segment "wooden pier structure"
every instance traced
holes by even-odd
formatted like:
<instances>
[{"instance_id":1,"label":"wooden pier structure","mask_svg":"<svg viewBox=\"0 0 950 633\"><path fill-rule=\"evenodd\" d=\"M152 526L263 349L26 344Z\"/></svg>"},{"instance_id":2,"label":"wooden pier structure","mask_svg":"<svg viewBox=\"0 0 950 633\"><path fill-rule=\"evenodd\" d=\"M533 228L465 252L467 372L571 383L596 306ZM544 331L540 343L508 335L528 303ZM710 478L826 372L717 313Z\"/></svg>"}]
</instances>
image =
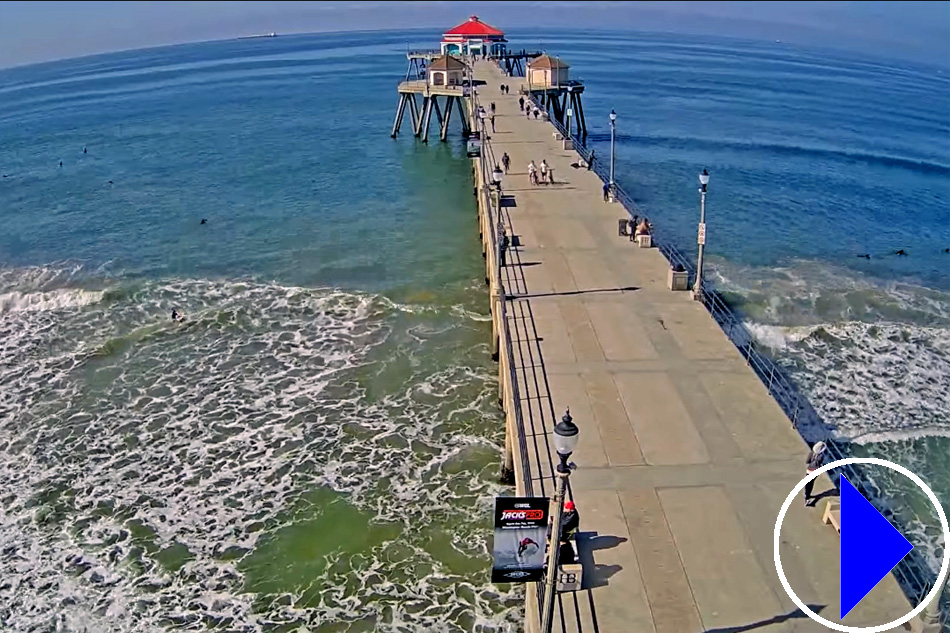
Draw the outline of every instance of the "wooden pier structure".
<instances>
[{"instance_id":1,"label":"wooden pier structure","mask_svg":"<svg viewBox=\"0 0 950 633\"><path fill-rule=\"evenodd\" d=\"M458 110L463 137L467 137L471 134L470 120L463 104L467 89L462 86L429 86L425 80L404 81L398 86L399 101L391 137L396 138L399 132L407 110L410 116L414 136L420 137L422 141L428 143L429 128L433 112L435 113L440 130L440 140L444 142L447 138L453 107ZM416 100L416 95L421 95L421 105ZM441 106L439 102L440 97L444 99Z\"/></svg>"},{"instance_id":2,"label":"wooden pier structure","mask_svg":"<svg viewBox=\"0 0 950 633\"><path fill-rule=\"evenodd\" d=\"M496 134L488 133L473 168L491 304L493 348L499 359L499 382L506 423L506 467L514 472L518 495L553 496L557 459L553 447L553 427L567 406L581 432L568 494L580 513L579 550L585 576L581 590L556 595L553 631L568 633L717 633L748 631L759 633L821 632L827 630L801 613L782 588L773 563L773 531L780 507L802 476L808 447L775 400L701 302L667 287L671 265L657 248L642 248L617 234L617 220L629 214L620 204L604 202L600 177L577 164L579 156L556 137L552 124L522 115L515 90L503 97L498 86L511 81L494 62L478 61L472 71L485 84L466 100L471 129L478 131L477 100L496 102ZM879 625L905 615L912 606L890 574L842 622L839 618L839 535L821 520L824 501L808 509L796 498L783 523L780 548L785 575L798 597L824 618L852 626ZM539 631L543 586L526 587L525 631ZM526 165L544 159L554 170L555 184L531 185ZM498 266L498 226L517 238L504 267ZM491 174L505 152L512 162L499 192L493 191ZM814 492L830 498L835 488L827 478L818 479Z\"/></svg>"},{"instance_id":3,"label":"wooden pier structure","mask_svg":"<svg viewBox=\"0 0 950 633\"><path fill-rule=\"evenodd\" d=\"M806 617L784 591L773 562L773 536L779 508L804 474L807 446L769 390L700 301L672 289L672 264L660 251L618 236L618 219L629 218L631 210L605 199L601 177L586 167L562 136L568 107L582 123L581 84L536 85L514 79L505 63L481 60L467 64L464 85L432 85L432 77L400 83L394 138L408 108L416 136L426 140L433 110L445 141L452 109L459 111L464 135L477 135L482 142L472 167L490 302L492 354L499 361L499 388L506 428L503 476L512 476L517 495L554 497L556 458L552 428L568 406L581 433L567 495L579 510L578 552L584 575L581 589L556 594L553 630L560 633L781 633L824 632L824 627ZM786 578L798 597L824 618L851 626L876 626L904 616L913 608L891 573L840 621L839 534L822 520L826 501L834 498L835 486L824 476L815 484L820 504L807 508L796 498L783 521L780 551ZM540 633L544 586L526 584L525 632ZM531 185L527 163L545 160L553 170L554 184ZM550 121L526 116L518 105L519 93L563 125L559 132ZM478 115L479 102L497 104L494 133ZM506 152L512 166L498 188L492 175ZM505 267L499 266L499 231L512 237ZM906 631L939 631L914 619ZM502 83L513 89L503 96Z\"/></svg>"}]
</instances>

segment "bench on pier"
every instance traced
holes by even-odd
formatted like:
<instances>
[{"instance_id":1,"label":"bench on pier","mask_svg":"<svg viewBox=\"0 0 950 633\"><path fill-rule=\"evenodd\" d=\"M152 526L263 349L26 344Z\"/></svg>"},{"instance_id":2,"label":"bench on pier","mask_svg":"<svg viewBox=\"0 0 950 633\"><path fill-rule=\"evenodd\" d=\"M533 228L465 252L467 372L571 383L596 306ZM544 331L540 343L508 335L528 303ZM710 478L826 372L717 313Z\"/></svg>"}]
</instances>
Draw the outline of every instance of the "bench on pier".
<instances>
[{"instance_id":1,"label":"bench on pier","mask_svg":"<svg viewBox=\"0 0 950 633\"><path fill-rule=\"evenodd\" d=\"M840 502L836 501L829 501L826 502L825 510L822 519L823 523L832 525L840 535L840 517L841 513L840 508Z\"/></svg>"}]
</instances>

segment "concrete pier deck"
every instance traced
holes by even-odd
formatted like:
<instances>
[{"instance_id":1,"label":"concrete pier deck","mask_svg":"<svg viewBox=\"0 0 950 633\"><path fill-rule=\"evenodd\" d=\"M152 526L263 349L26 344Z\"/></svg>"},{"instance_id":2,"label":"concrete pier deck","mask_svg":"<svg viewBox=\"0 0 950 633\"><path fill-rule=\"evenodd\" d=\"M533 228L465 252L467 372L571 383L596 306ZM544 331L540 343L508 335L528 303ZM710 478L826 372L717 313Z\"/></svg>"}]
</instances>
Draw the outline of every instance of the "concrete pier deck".
<instances>
[{"instance_id":1,"label":"concrete pier deck","mask_svg":"<svg viewBox=\"0 0 950 633\"><path fill-rule=\"evenodd\" d=\"M507 313L534 494L553 496L555 459L551 429L568 406L581 432L569 486L581 517L580 551L586 572L583 591L559 594L555 632L652 633L800 632L828 630L802 614L782 589L773 562L773 529L780 506L803 475L807 447L772 397L704 308L685 292L672 292L665 287L669 264L657 249L642 249L617 234L617 219L627 215L622 205L602 202L602 182L593 172L569 167L578 160L576 152L562 150L549 123L527 119L518 109L518 93L502 96L499 83L517 88L522 80L504 75L491 62L476 62L479 103L497 105L496 131L489 136L497 161L505 151L511 157L511 170L504 180L502 220L522 246L511 249L501 278L508 295ZM912 607L890 575L843 621L839 620L839 535L821 521L825 501L809 509L797 498L783 523L781 555L787 579L800 598L827 619L854 627L881 624L905 615ZM544 158L554 169L555 185L531 186L526 167L532 158L538 165ZM538 629L536 595L529 585L526 618L529 633ZM829 480L819 480L814 493L831 492Z\"/></svg>"}]
</instances>

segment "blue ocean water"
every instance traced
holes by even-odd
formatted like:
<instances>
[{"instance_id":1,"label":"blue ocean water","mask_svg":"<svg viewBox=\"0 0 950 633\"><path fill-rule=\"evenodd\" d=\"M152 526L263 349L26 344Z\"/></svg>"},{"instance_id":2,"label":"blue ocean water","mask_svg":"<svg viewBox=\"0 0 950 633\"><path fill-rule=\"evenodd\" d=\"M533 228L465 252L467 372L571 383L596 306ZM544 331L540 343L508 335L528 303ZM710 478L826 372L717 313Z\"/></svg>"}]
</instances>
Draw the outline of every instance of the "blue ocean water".
<instances>
[{"instance_id":1,"label":"blue ocean water","mask_svg":"<svg viewBox=\"0 0 950 633\"><path fill-rule=\"evenodd\" d=\"M20 630L152 631L184 626L262 630L303 625L322 630L518 630L518 590L487 583L489 522L458 521L458 516L489 516L502 437L488 352L487 310L467 161L459 138L443 145L388 138L407 49L433 46L436 32L295 36L197 44L105 55L0 71L0 489L8 491L0 521L0 568L11 581L0 587L0 618ZM939 70L771 43L639 33L511 32L512 45L532 48L539 41L566 59L587 87L584 97L591 142L602 159L609 155L608 111L618 111L617 178L654 222L689 252L698 218L697 172L709 168L708 254L712 274L756 334L792 372L836 436L913 467L950 501L950 388L950 142L950 79ZM915 524L930 539L932 563L941 552L930 516ZM172 307L186 312L185 328L167 323Z\"/></svg>"}]
</instances>

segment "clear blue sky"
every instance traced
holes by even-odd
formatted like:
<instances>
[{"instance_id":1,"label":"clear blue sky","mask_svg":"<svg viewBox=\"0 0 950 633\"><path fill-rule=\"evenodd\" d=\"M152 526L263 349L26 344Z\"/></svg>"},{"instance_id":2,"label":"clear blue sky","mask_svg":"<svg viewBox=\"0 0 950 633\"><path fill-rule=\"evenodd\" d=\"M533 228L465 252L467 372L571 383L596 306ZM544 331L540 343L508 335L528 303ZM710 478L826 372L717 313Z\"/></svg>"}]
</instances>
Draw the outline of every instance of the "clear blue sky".
<instances>
[{"instance_id":1,"label":"clear blue sky","mask_svg":"<svg viewBox=\"0 0 950 633\"><path fill-rule=\"evenodd\" d=\"M876 54L883 57L914 60L950 67L950 2L738 2L726 1L680 2L293 2L278 1L218 2L56 2L0 2L0 67L4 67L117 50L223 38L270 31L281 33L452 26L474 12L488 22L504 28L532 26L551 27L581 26L718 35L789 42Z\"/></svg>"}]
</instances>

